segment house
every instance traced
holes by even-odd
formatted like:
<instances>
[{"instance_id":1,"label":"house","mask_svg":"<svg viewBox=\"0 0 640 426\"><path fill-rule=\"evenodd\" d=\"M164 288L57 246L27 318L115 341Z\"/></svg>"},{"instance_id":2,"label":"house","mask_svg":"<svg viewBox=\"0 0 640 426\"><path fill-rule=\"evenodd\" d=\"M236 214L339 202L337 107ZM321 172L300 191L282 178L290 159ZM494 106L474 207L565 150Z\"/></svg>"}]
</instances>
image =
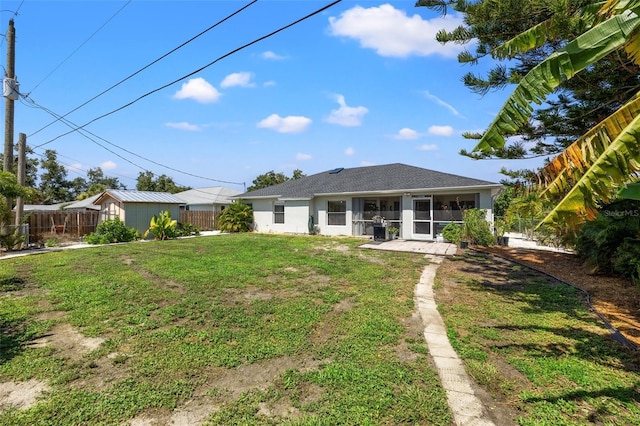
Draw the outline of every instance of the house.
<instances>
[{"instance_id":1,"label":"house","mask_svg":"<svg viewBox=\"0 0 640 426\"><path fill-rule=\"evenodd\" d=\"M219 186L211 187L192 189L174 194L177 197L183 200L185 204L184 209L188 211L207 211L217 214L233 201L232 197L241 193L240 191L225 187Z\"/></svg>"},{"instance_id":2,"label":"house","mask_svg":"<svg viewBox=\"0 0 640 426\"><path fill-rule=\"evenodd\" d=\"M100 213L99 222L116 218L117 216L128 227L133 227L143 234L149 227L150 221L153 215L156 215L165 210L170 212L172 218L177 219L179 216L180 206L186 204L183 200L170 193L145 191L127 190L115 190L109 189L101 194L93 203L100 206Z\"/></svg>"},{"instance_id":3,"label":"house","mask_svg":"<svg viewBox=\"0 0 640 426\"><path fill-rule=\"evenodd\" d=\"M487 209L487 218L492 221L493 199L502 186L496 183L396 163L385 165L351 168L339 168L234 196L253 207L255 231L281 233L318 233L324 235L374 236L375 223L382 216L388 227L394 226L400 229L399 238L421 240L435 240L447 223L462 221L462 209L469 208Z\"/></svg>"}]
</instances>

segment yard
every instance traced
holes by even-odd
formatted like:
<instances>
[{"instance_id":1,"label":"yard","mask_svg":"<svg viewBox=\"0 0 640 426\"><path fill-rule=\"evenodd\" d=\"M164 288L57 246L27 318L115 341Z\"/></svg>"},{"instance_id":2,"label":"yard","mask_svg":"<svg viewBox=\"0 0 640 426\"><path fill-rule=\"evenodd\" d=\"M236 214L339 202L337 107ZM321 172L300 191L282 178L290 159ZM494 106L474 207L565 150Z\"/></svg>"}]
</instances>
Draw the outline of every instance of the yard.
<instances>
[{"instance_id":1,"label":"yard","mask_svg":"<svg viewBox=\"0 0 640 426\"><path fill-rule=\"evenodd\" d=\"M446 397L431 366L420 319L414 315L413 291L427 260L420 255L357 249L360 239L246 234L94 247L0 261L0 424L24 425L165 424L288 424L293 425L452 424ZM453 343L473 378L484 388L485 403L495 408L501 424L640 424L640 378L637 355L612 342L607 331L584 304L578 292L514 265L476 254L453 258L439 267L437 297Z\"/></svg>"}]
</instances>

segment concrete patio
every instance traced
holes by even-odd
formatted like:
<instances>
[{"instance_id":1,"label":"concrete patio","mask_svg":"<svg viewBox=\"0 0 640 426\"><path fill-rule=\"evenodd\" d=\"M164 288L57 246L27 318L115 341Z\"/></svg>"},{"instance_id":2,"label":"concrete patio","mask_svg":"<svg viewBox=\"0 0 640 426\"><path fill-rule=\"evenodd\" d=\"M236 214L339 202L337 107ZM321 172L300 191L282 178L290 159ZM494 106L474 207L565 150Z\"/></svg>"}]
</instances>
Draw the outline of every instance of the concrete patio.
<instances>
[{"instance_id":1,"label":"concrete patio","mask_svg":"<svg viewBox=\"0 0 640 426\"><path fill-rule=\"evenodd\" d=\"M395 240L383 241L370 241L360 246L360 248L393 251L417 253L427 255L448 256L455 255L457 251L457 247L455 244L440 242L421 241L411 240L393 239Z\"/></svg>"}]
</instances>

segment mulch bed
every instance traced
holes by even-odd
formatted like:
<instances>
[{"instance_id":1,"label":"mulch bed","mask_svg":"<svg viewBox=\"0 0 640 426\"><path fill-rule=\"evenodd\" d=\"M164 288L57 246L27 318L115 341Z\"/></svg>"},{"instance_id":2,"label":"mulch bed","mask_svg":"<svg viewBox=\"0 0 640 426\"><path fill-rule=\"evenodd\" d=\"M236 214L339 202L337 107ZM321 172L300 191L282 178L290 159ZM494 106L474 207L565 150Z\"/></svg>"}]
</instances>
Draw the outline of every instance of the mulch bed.
<instances>
[{"instance_id":1,"label":"mulch bed","mask_svg":"<svg viewBox=\"0 0 640 426\"><path fill-rule=\"evenodd\" d=\"M589 293L592 306L605 318L623 335L640 349L640 289L628 280L623 278L589 274L580 259L575 254L532 249L527 249L493 246L495 247L476 247L476 249L514 260L542 271L555 277L579 287Z\"/></svg>"}]
</instances>

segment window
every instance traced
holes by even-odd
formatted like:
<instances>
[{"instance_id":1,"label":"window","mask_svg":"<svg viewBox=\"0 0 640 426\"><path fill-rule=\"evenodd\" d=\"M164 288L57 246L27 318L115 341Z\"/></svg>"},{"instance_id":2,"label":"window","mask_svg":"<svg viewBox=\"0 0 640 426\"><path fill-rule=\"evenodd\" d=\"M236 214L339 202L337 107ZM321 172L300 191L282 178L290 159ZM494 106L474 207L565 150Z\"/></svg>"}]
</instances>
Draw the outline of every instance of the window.
<instances>
[{"instance_id":1,"label":"window","mask_svg":"<svg viewBox=\"0 0 640 426\"><path fill-rule=\"evenodd\" d=\"M346 225L346 201L342 200L340 201L328 201L328 210L327 208L328 216L328 225L342 226Z\"/></svg>"},{"instance_id":2,"label":"window","mask_svg":"<svg viewBox=\"0 0 640 426\"><path fill-rule=\"evenodd\" d=\"M280 203L276 204L274 204L274 223L281 224L285 224L284 217L285 212L284 208L284 204Z\"/></svg>"}]
</instances>

